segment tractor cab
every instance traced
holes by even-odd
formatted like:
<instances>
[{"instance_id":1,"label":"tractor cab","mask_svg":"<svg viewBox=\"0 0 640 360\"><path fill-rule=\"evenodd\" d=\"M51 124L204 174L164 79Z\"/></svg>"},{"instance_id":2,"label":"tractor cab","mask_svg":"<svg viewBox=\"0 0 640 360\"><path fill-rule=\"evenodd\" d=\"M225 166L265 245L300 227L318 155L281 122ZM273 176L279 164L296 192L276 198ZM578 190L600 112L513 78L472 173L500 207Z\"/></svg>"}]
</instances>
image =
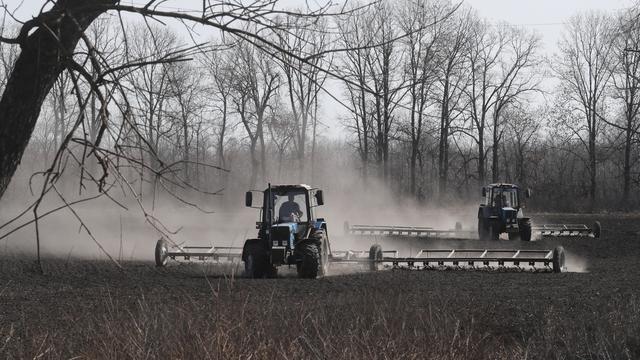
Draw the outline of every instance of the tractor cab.
<instances>
[{"instance_id":1,"label":"tractor cab","mask_svg":"<svg viewBox=\"0 0 640 360\"><path fill-rule=\"evenodd\" d=\"M278 185L269 187L263 191L250 191L246 193L245 202L246 206L261 209L260 220L256 224L258 231L257 239L247 240L243 252L243 259L246 265L257 257L261 259L265 258L268 265L255 267L251 262L247 271L261 278L267 271L262 267L273 269L280 265L296 265L301 276L306 277L317 277L318 265L314 271L301 269L306 253L316 251L316 255L310 254L317 259L320 266L329 253L329 247L326 232L326 224L323 218L317 218L315 214L315 208L324 204L323 191L301 183L301 185ZM260 193L263 200L261 206L253 206L253 196L256 192ZM309 250L311 246L318 249Z\"/></svg>"},{"instance_id":2,"label":"tractor cab","mask_svg":"<svg viewBox=\"0 0 640 360\"><path fill-rule=\"evenodd\" d=\"M491 239L496 241L499 237L500 233L508 233L510 239L515 239L530 240L531 235L531 226L529 218L524 217L523 210L523 202L525 197L530 197L530 190L522 191L519 186L512 184L497 183L499 184L490 184L482 188L482 194L483 200L478 213L478 226L479 236L481 240Z\"/></svg>"}]
</instances>

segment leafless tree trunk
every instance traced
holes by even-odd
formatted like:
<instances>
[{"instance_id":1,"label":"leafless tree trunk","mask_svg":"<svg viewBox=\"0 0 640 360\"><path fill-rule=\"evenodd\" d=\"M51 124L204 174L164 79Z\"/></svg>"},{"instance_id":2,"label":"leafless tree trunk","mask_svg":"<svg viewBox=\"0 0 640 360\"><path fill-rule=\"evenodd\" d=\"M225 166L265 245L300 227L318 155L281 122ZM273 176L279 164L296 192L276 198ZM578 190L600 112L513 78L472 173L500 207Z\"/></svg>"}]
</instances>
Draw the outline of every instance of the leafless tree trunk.
<instances>
[{"instance_id":1,"label":"leafless tree trunk","mask_svg":"<svg viewBox=\"0 0 640 360\"><path fill-rule=\"evenodd\" d=\"M427 116L425 112L430 100L428 95L432 92L432 88L437 79L437 63L438 42L442 33L443 21L441 22L447 8L437 4L433 4L422 2L405 1L398 15L400 27L403 33L409 35L403 40L408 50L406 69L409 93L409 126L408 133L410 145L409 172L409 191L413 196L417 196L417 171L418 159Z\"/></svg>"},{"instance_id":2,"label":"leafless tree trunk","mask_svg":"<svg viewBox=\"0 0 640 360\"><path fill-rule=\"evenodd\" d=\"M72 61L72 54L85 29L106 9L87 7L87 3L99 5L115 4L116 0L68 0L56 2L48 12L24 24L21 29L19 37L15 41L21 43L21 52L17 59L9 77L0 104L0 183L0 196L3 195L18 165L30 138L41 110L42 103L60 74Z\"/></svg>"},{"instance_id":3,"label":"leafless tree trunk","mask_svg":"<svg viewBox=\"0 0 640 360\"><path fill-rule=\"evenodd\" d=\"M439 91L437 93L439 105L438 150L437 172L438 176L438 192L441 200L447 193L449 170L449 140L452 134L451 127L453 122L460 117L463 107L463 95L469 80L467 70L469 66L465 57L466 50L469 46L469 35L471 16L470 12L454 17L447 22L447 26L439 44L442 59L439 63L438 76Z\"/></svg>"},{"instance_id":4,"label":"leafless tree trunk","mask_svg":"<svg viewBox=\"0 0 640 360\"><path fill-rule=\"evenodd\" d=\"M280 85L280 74L276 71L274 61L269 59L267 54L247 43L239 43L235 45L236 65L234 72L237 81L235 88L237 97L234 101L244 127L250 139L250 147L252 162L252 171L250 179L250 185L253 189L257 182L257 171L260 170L262 180L266 177L265 117L267 108L271 105L272 99L277 95L277 91ZM259 154L257 153L259 145Z\"/></svg>"},{"instance_id":5,"label":"leafless tree trunk","mask_svg":"<svg viewBox=\"0 0 640 360\"><path fill-rule=\"evenodd\" d=\"M288 50L290 55L284 55L280 64L286 78L288 94L296 131L295 142L298 164L298 168L300 179L305 174L306 152L309 127L313 121L314 109L318 95L327 77L326 73L320 71L324 62L331 63L320 56L313 57L306 61L299 60L299 58L307 57L313 54L324 52L329 49L328 27L324 18L310 26L305 26L298 17L289 16L285 18L287 31L277 33L282 47Z\"/></svg>"},{"instance_id":6,"label":"leafless tree trunk","mask_svg":"<svg viewBox=\"0 0 640 360\"><path fill-rule=\"evenodd\" d=\"M612 62L616 60L613 54L614 47L611 35L611 20L608 16L597 13L591 13L574 16L567 26L563 39L559 43L560 55L555 62L555 71L561 82L562 90L570 102L575 105L574 109L582 114L584 119L584 127L572 130L587 150L588 158L587 166L589 173L589 197L593 206L595 203L597 191L597 140L601 125L602 112L607 88L612 72ZM587 131L584 136L582 130Z\"/></svg>"},{"instance_id":7,"label":"leafless tree trunk","mask_svg":"<svg viewBox=\"0 0 640 360\"><path fill-rule=\"evenodd\" d=\"M620 31L615 38L615 55L617 59L613 73L614 97L622 104L624 116L621 125L611 124L623 130L624 142L623 185L622 202L628 205L631 195L632 167L632 154L635 150L633 145L637 144L640 127L640 121L638 117L640 110L640 28L637 23L638 10L640 6L620 15L617 21L617 27Z\"/></svg>"}]
</instances>

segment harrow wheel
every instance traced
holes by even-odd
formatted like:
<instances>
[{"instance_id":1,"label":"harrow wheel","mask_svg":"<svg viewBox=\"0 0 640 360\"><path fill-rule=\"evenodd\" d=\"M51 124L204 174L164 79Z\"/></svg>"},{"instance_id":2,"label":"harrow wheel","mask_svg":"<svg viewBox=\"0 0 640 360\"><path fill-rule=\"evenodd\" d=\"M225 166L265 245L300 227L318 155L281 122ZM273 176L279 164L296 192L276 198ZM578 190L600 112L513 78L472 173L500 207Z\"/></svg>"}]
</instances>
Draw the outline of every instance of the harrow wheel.
<instances>
[{"instance_id":1,"label":"harrow wheel","mask_svg":"<svg viewBox=\"0 0 640 360\"><path fill-rule=\"evenodd\" d=\"M382 260L383 256L383 254L381 246L377 244L373 244L375 245L372 245L369 251L369 257L370 271L377 271L381 269L381 263L376 261Z\"/></svg>"},{"instance_id":2,"label":"harrow wheel","mask_svg":"<svg viewBox=\"0 0 640 360\"><path fill-rule=\"evenodd\" d=\"M599 221L596 221L593 226L593 234L595 238L599 238L601 234L601 225Z\"/></svg>"},{"instance_id":3,"label":"harrow wheel","mask_svg":"<svg viewBox=\"0 0 640 360\"><path fill-rule=\"evenodd\" d=\"M168 243L163 239L159 239L156 244L155 251L155 262L157 267L164 267L166 264L168 260Z\"/></svg>"},{"instance_id":4,"label":"harrow wheel","mask_svg":"<svg viewBox=\"0 0 640 360\"><path fill-rule=\"evenodd\" d=\"M554 249L553 254L553 272L556 273L560 273L566 270L565 261L565 254L563 246L559 246Z\"/></svg>"}]
</instances>

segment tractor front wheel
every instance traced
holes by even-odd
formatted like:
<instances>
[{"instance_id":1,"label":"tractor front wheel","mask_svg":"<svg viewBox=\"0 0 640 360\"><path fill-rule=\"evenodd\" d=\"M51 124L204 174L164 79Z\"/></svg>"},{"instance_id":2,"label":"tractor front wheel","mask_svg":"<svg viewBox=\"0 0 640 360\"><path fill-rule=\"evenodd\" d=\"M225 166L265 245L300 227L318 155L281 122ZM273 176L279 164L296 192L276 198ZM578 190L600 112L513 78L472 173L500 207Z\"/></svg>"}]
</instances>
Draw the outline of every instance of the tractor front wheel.
<instances>
[{"instance_id":1,"label":"tractor front wheel","mask_svg":"<svg viewBox=\"0 0 640 360\"><path fill-rule=\"evenodd\" d=\"M520 240L525 241L531 241L532 233L532 228L530 220L525 220L520 222L519 226L520 236Z\"/></svg>"}]
</instances>

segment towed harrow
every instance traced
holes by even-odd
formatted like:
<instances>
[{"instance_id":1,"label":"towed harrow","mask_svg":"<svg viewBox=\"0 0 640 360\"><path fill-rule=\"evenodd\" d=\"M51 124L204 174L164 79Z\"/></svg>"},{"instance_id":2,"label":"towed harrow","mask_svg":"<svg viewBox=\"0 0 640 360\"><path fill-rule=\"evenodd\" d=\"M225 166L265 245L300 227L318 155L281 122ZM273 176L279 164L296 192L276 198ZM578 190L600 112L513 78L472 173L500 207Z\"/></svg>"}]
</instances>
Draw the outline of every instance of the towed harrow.
<instances>
[{"instance_id":1,"label":"towed harrow","mask_svg":"<svg viewBox=\"0 0 640 360\"><path fill-rule=\"evenodd\" d=\"M347 221L344 224L344 233L348 235L373 236L376 237L414 237L428 239L447 239L474 240L478 239L478 231L475 230L463 229L461 223L457 222L454 229L436 229L432 227L412 226L350 225ZM588 237L599 238L601 233L601 225L597 220L592 227L582 224L547 224L540 226L535 226L531 228L532 232L543 237Z\"/></svg>"},{"instance_id":2,"label":"towed harrow","mask_svg":"<svg viewBox=\"0 0 640 360\"><path fill-rule=\"evenodd\" d=\"M372 271L377 271L387 266L397 269L422 270L454 269L463 270L512 270L561 273L566 270L564 249L560 246L552 250L520 250L498 249L421 249L413 256L400 258L398 250L382 250L381 246L376 244L371 247L369 251L363 250L343 250L333 251L328 259L328 264L354 264L365 265ZM165 266L169 259L191 261L213 261L229 263L236 263L240 261L242 254L242 247L185 246L170 246L166 240L159 239L156 246L155 256L156 266Z\"/></svg>"},{"instance_id":3,"label":"towed harrow","mask_svg":"<svg viewBox=\"0 0 640 360\"><path fill-rule=\"evenodd\" d=\"M559 246L552 250L526 250L490 249L420 249L414 257L398 257L396 251L388 252L383 252L380 245L374 245L370 248L368 261L372 270L378 270L381 265L389 265L395 268L401 268L422 270L435 269L486 270L501 270L514 269L524 271L528 270L537 272L544 271L558 273L566 271L564 247ZM392 256L385 256L385 253L392 253Z\"/></svg>"},{"instance_id":4,"label":"towed harrow","mask_svg":"<svg viewBox=\"0 0 640 360\"><path fill-rule=\"evenodd\" d=\"M196 260L203 261L212 260L216 261L225 260L225 262L238 262L241 258L243 247L226 247L204 246L186 246L170 245L165 239L159 239L156 244L155 253L155 262L157 266L161 267L166 265L169 259L176 260L181 259L187 261Z\"/></svg>"}]
</instances>

